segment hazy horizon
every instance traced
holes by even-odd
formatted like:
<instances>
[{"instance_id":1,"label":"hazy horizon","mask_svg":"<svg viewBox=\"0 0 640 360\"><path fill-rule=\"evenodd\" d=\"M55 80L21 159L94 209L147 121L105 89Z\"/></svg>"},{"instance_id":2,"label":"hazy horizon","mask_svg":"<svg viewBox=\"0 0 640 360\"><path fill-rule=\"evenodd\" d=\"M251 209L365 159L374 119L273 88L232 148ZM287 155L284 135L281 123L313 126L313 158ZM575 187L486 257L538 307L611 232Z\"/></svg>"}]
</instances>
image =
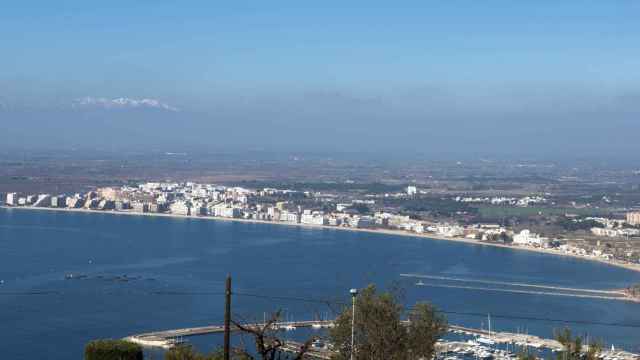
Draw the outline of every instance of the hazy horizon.
<instances>
[{"instance_id":1,"label":"hazy horizon","mask_svg":"<svg viewBox=\"0 0 640 360\"><path fill-rule=\"evenodd\" d=\"M638 2L556 2L514 3L503 1L452 3L410 2L397 7L369 2L302 4L296 2L224 4L197 1L186 6L168 3L115 1L103 5L68 0L54 3L27 1L6 7L0 17L0 38L5 56L0 57L0 120L3 128L2 149L92 148L125 151L145 149L171 151L198 150L388 153L397 154L429 154L442 157L471 156L529 157L547 159L586 158L633 160L640 147L636 134L640 131L640 52L634 42L640 34Z\"/></svg>"}]
</instances>

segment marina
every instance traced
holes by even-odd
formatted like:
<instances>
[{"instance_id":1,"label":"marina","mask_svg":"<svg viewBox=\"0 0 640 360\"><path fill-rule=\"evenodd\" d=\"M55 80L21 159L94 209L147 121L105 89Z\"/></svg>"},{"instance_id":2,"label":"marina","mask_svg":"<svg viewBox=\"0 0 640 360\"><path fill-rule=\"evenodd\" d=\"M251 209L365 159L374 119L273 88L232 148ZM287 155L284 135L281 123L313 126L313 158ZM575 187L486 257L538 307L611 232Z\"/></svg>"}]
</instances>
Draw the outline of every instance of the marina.
<instances>
[{"instance_id":1,"label":"marina","mask_svg":"<svg viewBox=\"0 0 640 360\"><path fill-rule=\"evenodd\" d=\"M454 325L449 325L449 335L457 335L467 339L466 341L452 340L441 340L436 343L436 350L438 354L438 359L447 360L472 358L481 359L516 359L519 352L546 353L555 353L563 350L562 344L555 340L542 338L534 335L504 332L497 332ZM133 335L123 338L146 347L157 347L168 349L184 342L187 337L220 333L224 332L224 327L220 325L207 326L161 331ZM334 325L333 321L311 321L279 322L274 324L274 330L282 329L289 331L299 328L325 329L330 328ZM635 360L640 359L640 355L612 348L603 350L600 357L606 360ZM324 359L330 359L331 348L324 342L314 342L308 355L309 358ZM303 345L300 341L286 340L282 351L295 352ZM264 327L265 324L244 324L243 326ZM232 326L230 331L238 331L238 327Z\"/></svg>"}]
</instances>

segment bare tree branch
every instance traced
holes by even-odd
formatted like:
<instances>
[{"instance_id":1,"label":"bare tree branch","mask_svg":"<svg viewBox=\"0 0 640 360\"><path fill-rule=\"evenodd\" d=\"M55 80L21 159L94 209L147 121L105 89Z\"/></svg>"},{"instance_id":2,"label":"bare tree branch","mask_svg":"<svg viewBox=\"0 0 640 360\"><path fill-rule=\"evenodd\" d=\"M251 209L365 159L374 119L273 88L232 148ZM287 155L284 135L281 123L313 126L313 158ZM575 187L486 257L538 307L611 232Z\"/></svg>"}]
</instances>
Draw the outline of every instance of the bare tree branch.
<instances>
[{"instance_id":1,"label":"bare tree branch","mask_svg":"<svg viewBox=\"0 0 640 360\"><path fill-rule=\"evenodd\" d=\"M262 360L273 360L280 359L283 352L282 349L285 345L285 341L281 340L276 333L281 330L276 326L281 316L281 310L274 313L262 324L258 323L252 324L242 323L232 319L231 322L242 334L248 334L254 338L256 351ZM293 360L301 360L311 347L316 338L311 338L307 340L293 356ZM242 355L254 358L244 350L240 350Z\"/></svg>"}]
</instances>

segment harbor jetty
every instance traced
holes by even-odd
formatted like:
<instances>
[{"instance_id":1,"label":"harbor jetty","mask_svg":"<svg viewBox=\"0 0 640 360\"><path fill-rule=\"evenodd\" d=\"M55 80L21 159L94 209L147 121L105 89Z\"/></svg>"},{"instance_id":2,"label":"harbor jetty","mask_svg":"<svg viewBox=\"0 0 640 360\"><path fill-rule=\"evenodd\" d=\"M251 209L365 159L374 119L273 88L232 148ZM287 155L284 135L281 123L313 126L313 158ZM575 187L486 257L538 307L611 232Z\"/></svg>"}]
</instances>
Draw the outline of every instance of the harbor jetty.
<instances>
[{"instance_id":1,"label":"harbor jetty","mask_svg":"<svg viewBox=\"0 0 640 360\"><path fill-rule=\"evenodd\" d=\"M560 351L564 348L558 341L527 334L484 330L456 325L449 325L449 332L457 334L471 335L475 339L464 342L456 341L439 341L436 345L436 349L439 354L445 354L454 353L460 355L486 355L491 354L494 359L513 359L513 354L503 350L492 349L491 345L507 344L517 346L521 348L532 348L554 352ZM202 335L220 333L224 333L224 325L212 325L208 326L184 328L138 334L129 336L124 339L146 347L156 347L169 349L183 342L183 338ZM272 324L274 330L294 330L298 328L312 328L317 329L330 328L334 326L334 320L314 320L312 321L301 321L279 322ZM630 360L640 360L640 355L620 350L610 349L603 349L601 359ZM307 358L318 359L331 359L331 350L325 345L321 347L312 345L307 354ZM288 352L297 352L303 343L287 340L281 350ZM255 323L242 325L248 327L264 327L263 323ZM240 331L237 327L231 325L231 331Z\"/></svg>"},{"instance_id":2,"label":"harbor jetty","mask_svg":"<svg viewBox=\"0 0 640 360\"><path fill-rule=\"evenodd\" d=\"M180 339L186 337L211 334L224 332L224 326L220 325L212 325L210 326L196 327L168 330L132 335L124 339L148 347L158 347L168 349L173 347L180 342ZM333 321L294 321L290 322L278 322L273 324L274 329L281 329L292 330L298 328L310 327L317 328L324 328L333 326ZM255 327L264 326L264 324L246 324L245 327ZM231 325L231 331L239 331L237 327Z\"/></svg>"}]
</instances>

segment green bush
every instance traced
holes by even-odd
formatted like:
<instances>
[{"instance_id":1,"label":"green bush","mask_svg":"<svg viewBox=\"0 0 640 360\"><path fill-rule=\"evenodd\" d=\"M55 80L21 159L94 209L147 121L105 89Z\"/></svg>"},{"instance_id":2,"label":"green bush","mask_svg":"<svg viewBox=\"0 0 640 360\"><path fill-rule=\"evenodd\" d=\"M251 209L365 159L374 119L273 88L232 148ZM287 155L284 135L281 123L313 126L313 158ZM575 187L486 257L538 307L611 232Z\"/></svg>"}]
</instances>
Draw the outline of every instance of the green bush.
<instances>
[{"instance_id":1,"label":"green bush","mask_svg":"<svg viewBox=\"0 0 640 360\"><path fill-rule=\"evenodd\" d=\"M94 340L87 344L85 348L85 360L143 360L143 351L141 346L125 340Z\"/></svg>"},{"instance_id":2,"label":"green bush","mask_svg":"<svg viewBox=\"0 0 640 360\"><path fill-rule=\"evenodd\" d=\"M198 352L190 344L181 344L172 348L165 353L164 360L223 360L224 358L222 349L218 349L208 354L203 354ZM236 349L232 349L231 356L230 355L231 360L251 360L253 358L246 354L244 350Z\"/></svg>"}]
</instances>

